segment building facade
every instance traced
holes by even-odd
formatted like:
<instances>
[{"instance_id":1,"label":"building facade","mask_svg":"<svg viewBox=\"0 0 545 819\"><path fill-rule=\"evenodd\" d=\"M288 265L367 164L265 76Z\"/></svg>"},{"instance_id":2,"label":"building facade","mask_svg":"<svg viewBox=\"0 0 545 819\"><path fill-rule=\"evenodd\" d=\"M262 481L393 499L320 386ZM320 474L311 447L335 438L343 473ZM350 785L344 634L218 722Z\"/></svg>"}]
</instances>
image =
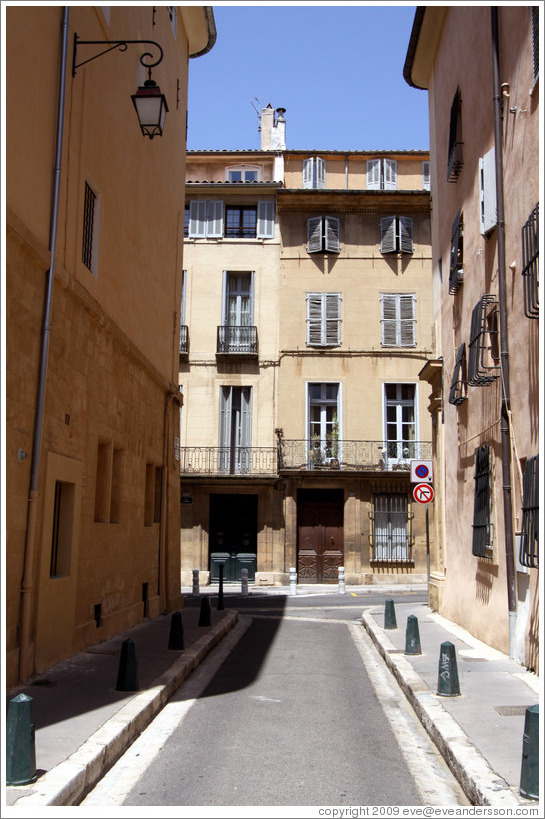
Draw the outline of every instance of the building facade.
<instances>
[{"instance_id":1,"label":"building facade","mask_svg":"<svg viewBox=\"0 0 545 819\"><path fill-rule=\"evenodd\" d=\"M8 686L143 620L180 606L178 430L181 399L178 388L178 330L182 275L182 239L188 58L208 51L215 39L214 19L210 7L22 6L6 8L7 122L6 145L7 188L6 203L6 679ZM130 97L163 92L166 102L155 130L144 117L149 139L144 137ZM107 49L107 40L127 44L123 48Z\"/></svg>"},{"instance_id":2,"label":"building facade","mask_svg":"<svg viewBox=\"0 0 545 819\"><path fill-rule=\"evenodd\" d=\"M434 541L440 547L432 556L430 596L435 608L485 642L537 670L539 617L538 493L539 479L539 306L538 302L539 198L539 7L535 5L491 7L421 7L416 12L403 75L410 85L428 91L430 120L434 318L441 354L422 369L421 378L432 386L433 445L438 482Z\"/></svg>"},{"instance_id":3,"label":"building facade","mask_svg":"<svg viewBox=\"0 0 545 819\"><path fill-rule=\"evenodd\" d=\"M427 551L424 507L413 500L409 469L411 460L431 458L431 419L427 410L429 388L419 382L418 372L436 353L432 328L429 177L428 152L311 152L286 149L284 110L267 107L261 111L261 150L249 151L189 151L187 163L184 320L182 329L180 378L184 399L181 439L182 585L191 585L192 570L199 569L201 582L217 581L222 564L225 580L239 581L242 567L257 585L286 584L293 567L300 583L336 583L341 565L348 583L374 583L386 578L406 581L426 579Z\"/></svg>"}]
</instances>

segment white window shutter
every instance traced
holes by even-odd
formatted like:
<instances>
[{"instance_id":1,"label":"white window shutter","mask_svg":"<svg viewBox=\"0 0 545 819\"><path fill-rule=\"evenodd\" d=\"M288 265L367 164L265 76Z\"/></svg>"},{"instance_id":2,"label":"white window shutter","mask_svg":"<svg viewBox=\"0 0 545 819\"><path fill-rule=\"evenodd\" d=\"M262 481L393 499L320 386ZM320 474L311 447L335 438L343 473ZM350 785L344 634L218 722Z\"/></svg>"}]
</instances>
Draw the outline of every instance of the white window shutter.
<instances>
[{"instance_id":1,"label":"white window shutter","mask_svg":"<svg viewBox=\"0 0 545 819\"><path fill-rule=\"evenodd\" d=\"M271 200L259 200L257 206L257 238L274 238L275 203Z\"/></svg>"},{"instance_id":2,"label":"white window shutter","mask_svg":"<svg viewBox=\"0 0 545 819\"><path fill-rule=\"evenodd\" d=\"M322 314L323 294L317 294L309 293L307 296L307 340L306 342L308 346L320 346L323 344L322 337Z\"/></svg>"},{"instance_id":3,"label":"white window shutter","mask_svg":"<svg viewBox=\"0 0 545 819\"><path fill-rule=\"evenodd\" d=\"M414 249L413 240L413 220L411 217L401 216L399 218L399 244L398 249L402 252L413 253Z\"/></svg>"},{"instance_id":4,"label":"white window shutter","mask_svg":"<svg viewBox=\"0 0 545 819\"><path fill-rule=\"evenodd\" d=\"M190 203L189 238L206 238L207 202L203 200L192 200Z\"/></svg>"},{"instance_id":5,"label":"white window shutter","mask_svg":"<svg viewBox=\"0 0 545 819\"><path fill-rule=\"evenodd\" d=\"M397 162L398 161L386 158L383 160L384 168L384 190L397 190Z\"/></svg>"},{"instance_id":6,"label":"white window shutter","mask_svg":"<svg viewBox=\"0 0 545 819\"><path fill-rule=\"evenodd\" d=\"M495 159L495 150L491 149L484 157L479 159L480 214L480 230L481 234L485 235L495 227L497 223L496 182Z\"/></svg>"},{"instance_id":7,"label":"white window shutter","mask_svg":"<svg viewBox=\"0 0 545 819\"><path fill-rule=\"evenodd\" d=\"M207 238L223 238L223 202L219 200L217 201L209 201L207 204Z\"/></svg>"},{"instance_id":8,"label":"white window shutter","mask_svg":"<svg viewBox=\"0 0 545 819\"><path fill-rule=\"evenodd\" d=\"M307 221L307 250L309 253L316 252L320 252L322 249L322 228L323 218L321 217L310 217Z\"/></svg>"},{"instance_id":9,"label":"white window shutter","mask_svg":"<svg viewBox=\"0 0 545 819\"><path fill-rule=\"evenodd\" d=\"M340 223L338 218L329 216L330 217L324 217L325 249L326 251L335 252L340 252Z\"/></svg>"},{"instance_id":10,"label":"white window shutter","mask_svg":"<svg viewBox=\"0 0 545 819\"><path fill-rule=\"evenodd\" d=\"M367 172L367 189L371 189L376 190L380 189L380 171L381 163L380 159L373 159L371 160L367 160L366 166Z\"/></svg>"},{"instance_id":11,"label":"white window shutter","mask_svg":"<svg viewBox=\"0 0 545 819\"><path fill-rule=\"evenodd\" d=\"M341 342L340 330L341 316L341 299L340 294L332 293L323 294L325 301L325 334L324 343L328 346L338 346Z\"/></svg>"},{"instance_id":12,"label":"white window shutter","mask_svg":"<svg viewBox=\"0 0 545 819\"><path fill-rule=\"evenodd\" d=\"M303 161L303 188L313 188L313 158L309 158L304 160Z\"/></svg>"},{"instance_id":13,"label":"white window shutter","mask_svg":"<svg viewBox=\"0 0 545 819\"><path fill-rule=\"evenodd\" d=\"M315 187L321 189L325 189L326 185L326 161L319 157L315 157L316 173L316 182Z\"/></svg>"},{"instance_id":14,"label":"white window shutter","mask_svg":"<svg viewBox=\"0 0 545 819\"><path fill-rule=\"evenodd\" d=\"M397 335L397 299L395 294L382 294L381 298L382 316L382 337L381 342L383 346L398 346Z\"/></svg>"},{"instance_id":15,"label":"white window shutter","mask_svg":"<svg viewBox=\"0 0 545 819\"><path fill-rule=\"evenodd\" d=\"M380 251L382 253L396 252L396 217L391 216L381 218L380 223L380 234L381 238Z\"/></svg>"},{"instance_id":16,"label":"white window shutter","mask_svg":"<svg viewBox=\"0 0 545 819\"><path fill-rule=\"evenodd\" d=\"M430 190L431 186L430 167L430 161L422 161L422 186L424 190Z\"/></svg>"},{"instance_id":17,"label":"white window shutter","mask_svg":"<svg viewBox=\"0 0 545 819\"><path fill-rule=\"evenodd\" d=\"M415 303L413 294L399 294L399 321L400 327L399 340L400 346L415 346L416 341L415 336Z\"/></svg>"}]
</instances>

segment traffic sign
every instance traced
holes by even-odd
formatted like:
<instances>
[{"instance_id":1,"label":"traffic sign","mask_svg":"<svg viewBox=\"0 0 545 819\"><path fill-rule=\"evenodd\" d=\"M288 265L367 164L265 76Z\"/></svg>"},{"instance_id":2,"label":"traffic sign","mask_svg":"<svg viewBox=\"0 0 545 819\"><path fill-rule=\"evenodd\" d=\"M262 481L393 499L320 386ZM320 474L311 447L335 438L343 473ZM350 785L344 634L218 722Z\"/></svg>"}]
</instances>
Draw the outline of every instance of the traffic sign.
<instances>
[{"instance_id":1,"label":"traffic sign","mask_svg":"<svg viewBox=\"0 0 545 819\"><path fill-rule=\"evenodd\" d=\"M425 483L420 483L415 486L413 492L413 496L415 501L422 504L426 504L430 502L434 499L434 490L431 484Z\"/></svg>"},{"instance_id":2,"label":"traffic sign","mask_svg":"<svg viewBox=\"0 0 545 819\"><path fill-rule=\"evenodd\" d=\"M420 460L414 459L410 461L410 479L411 483L433 483L433 460Z\"/></svg>"}]
</instances>

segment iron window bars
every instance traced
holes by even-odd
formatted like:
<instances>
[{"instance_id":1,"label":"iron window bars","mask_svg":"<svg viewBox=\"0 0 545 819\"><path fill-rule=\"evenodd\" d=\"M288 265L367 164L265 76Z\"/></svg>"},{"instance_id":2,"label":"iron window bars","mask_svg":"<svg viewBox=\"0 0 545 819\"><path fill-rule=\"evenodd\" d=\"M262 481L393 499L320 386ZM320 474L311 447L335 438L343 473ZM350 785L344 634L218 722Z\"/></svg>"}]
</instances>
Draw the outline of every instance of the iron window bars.
<instances>
[{"instance_id":1,"label":"iron window bars","mask_svg":"<svg viewBox=\"0 0 545 819\"><path fill-rule=\"evenodd\" d=\"M539 568L538 561L539 533L539 454L526 460L523 481L522 520L520 541L519 560L522 565L531 568Z\"/></svg>"},{"instance_id":2,"label":"iron window bars","mask_svg":"<svg viewBox=\"0 0 545 819\"><path fill-rule=\"evenodd\" d=\"M492 539L492 528L490 519L491 505L490 478L491 473L490 466L490 446L486 445L477 449L475 453L475 472L474 507L472 549L472 555L483 558L491 557Z\"/></svg>"},{"instance_id":3,"label":"iron window bars","mask_svg":"<svg viewBox=\"0 0 545 819\"><path fill-rule=\"evenodd\" d=\"M539 203L536 204L522 230L522 253L523 267L522 271L524 286L524 314L529 318L537 319L539 315L538 288L538 265L539 243Z\"/></svg>"},{"instance_id":4,"label":"iron window bars","mask_svg":"<svg viewBox=\"0 0 545 819\"><path fill-rule=\"evenodd\" d=\"M456 405L463 403L467 398L467 370L466 347L464 342L458 348L449 394L449 403Z\"/></svg>"},{"instance_id":5,"label":"iron window bars","mask_svg":"<svg viewBox=\"0 0 545 819\"><path fill-rule=\"evenodd\" d=\"M409 512L407 496L402 494L379 493L374 495L373 510L369 512L371 526L370 539L372 550L372 562L410 562L412 558L411 549L413 544L412 527L413 512Z\"/></svg>"},{"instance_id":6,"label":"iron window bars","mask_svg":"<svg viewBox=\"0 0 545 819\"><path fill-rule=\"evenodd\" d=\"M82 252L82 261L89 270L93 271L93 244L95 221L95 211L96 195L86 181L85 185L84 200L83 233Z\"/></svg>"},{"instance_id":7,"label":"iron window bars","mask_svg":"<svg viewBox=\"0 0 545 819\"><path fill-rule=\"evenodd\" d=\"M460 289L463 283L463 220L461 212L459 211L452 225L450 261L449 284L449 294L456 294Z\"/></svg>"},{"instance_id":8,"label":"iron window bars","mask_svg":"<svg viewBox=\"0 0 545 819\"><path fill-rule=\"evenodd\" d=\"M471 321L467 383L473 386L484 386L493 382L499 376L499 365L488 363L494 360L494 348L497 343L498 333L496 321L498 304L495 296L491 294L485 294L473 308Z\"/></svg>"},{"instance_id":9,"label":"iron window bars","mask_svg":"<svg viewBox=\"0 0 545 819\"><path fill-rule=\"evenodd\" d=\"M451 108L448 153L447 178L447 182L456 182L461 172L463 166L462 145L461 95L459 87L457 88Z\"/></svg>"}]
</instances>

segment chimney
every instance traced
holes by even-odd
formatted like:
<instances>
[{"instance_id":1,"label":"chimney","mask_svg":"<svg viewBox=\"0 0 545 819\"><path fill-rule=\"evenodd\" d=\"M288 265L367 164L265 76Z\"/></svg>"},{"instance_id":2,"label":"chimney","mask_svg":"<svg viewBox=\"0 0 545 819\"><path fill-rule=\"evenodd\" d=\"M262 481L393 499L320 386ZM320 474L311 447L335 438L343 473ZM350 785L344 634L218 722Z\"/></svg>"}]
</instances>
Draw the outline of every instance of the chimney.
<instances>
[{"instance_id":1,"label":"chimney","mask_svg":"<svg viewBox=\"0 0 545 819\"><path fill-rule=\"evenodd\" d=\"M276 113L269 102L267 107L262 109L261 116L261 150L286 150L285 137L285 119L284 115L286 109L282 108L277 108Z\"/></svg>"}]
</instances>

